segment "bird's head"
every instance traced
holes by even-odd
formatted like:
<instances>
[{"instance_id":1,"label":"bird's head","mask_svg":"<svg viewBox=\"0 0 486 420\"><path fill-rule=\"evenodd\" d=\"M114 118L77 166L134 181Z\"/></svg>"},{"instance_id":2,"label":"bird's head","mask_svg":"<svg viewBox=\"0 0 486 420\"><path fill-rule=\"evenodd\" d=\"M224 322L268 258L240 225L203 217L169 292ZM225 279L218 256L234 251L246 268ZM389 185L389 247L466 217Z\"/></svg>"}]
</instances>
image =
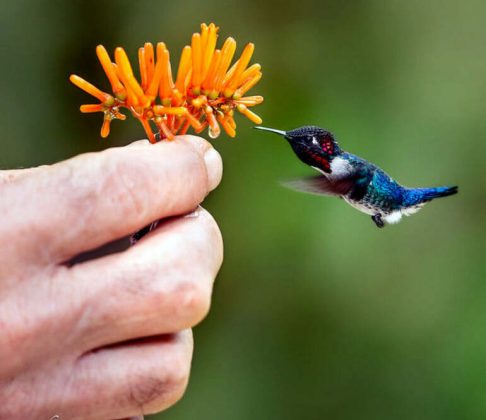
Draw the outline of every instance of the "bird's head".
<instances>
[{"instance_id":1,"label":"bird's head","mask_svg":"<svg viewBox=\"0 0 486 420\"><path fill-rule=\"evenodd\" d=\"M273 132L282 136L288 141L296 155L305 163L316 168L320 169L325 172L331 172L330 165L333 158L339 154L341 150L334 138L333 134L319 127L313 126L305 126L288 131L277 130L270 128L255 126L256 129Z\"/></svg>"}]
</instances>

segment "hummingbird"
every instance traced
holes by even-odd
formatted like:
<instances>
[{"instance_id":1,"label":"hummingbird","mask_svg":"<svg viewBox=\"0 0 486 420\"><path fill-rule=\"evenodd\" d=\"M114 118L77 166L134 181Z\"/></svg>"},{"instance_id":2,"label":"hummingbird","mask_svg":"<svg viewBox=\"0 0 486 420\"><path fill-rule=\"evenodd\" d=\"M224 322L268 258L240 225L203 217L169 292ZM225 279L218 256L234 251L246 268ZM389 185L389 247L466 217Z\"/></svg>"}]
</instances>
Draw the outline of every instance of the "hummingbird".
<instances>
[{"instance_id":1,"label":"hummingbird","mask_svg":"<svg viewBox=\"0 0 486 420\"><path fill-rule=\"evenodd\" d=\"M398 223L404 215L408 216L417 212L428 202L436 198L449 196L457 193L458 186L446 186L426 188L410 188L402 186L376 165L360 157L342 150L331 132L316 126L305 126L288 131L279 130L265 127L257 126L256 129L268 131L282 136L288 141L294 152L300 160L319 172L317 176L286 182L286 186L297 190L315 194L341 197L349 204L360 211L369 215L378 228L382 228L387 224Z\"/></svg>"}]
</instances>

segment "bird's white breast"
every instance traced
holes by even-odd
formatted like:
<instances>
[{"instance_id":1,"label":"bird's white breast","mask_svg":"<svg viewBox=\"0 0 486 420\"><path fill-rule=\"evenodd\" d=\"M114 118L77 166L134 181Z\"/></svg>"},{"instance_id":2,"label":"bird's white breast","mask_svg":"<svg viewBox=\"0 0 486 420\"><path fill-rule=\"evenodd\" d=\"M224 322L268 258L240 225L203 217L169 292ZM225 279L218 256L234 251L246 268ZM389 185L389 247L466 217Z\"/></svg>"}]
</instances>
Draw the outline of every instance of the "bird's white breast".
<instances>
[{"instance_id":1,"label":"bird's white breast","mask_svg":"<svg viewBox=\"0 0 486 420\"><path fill-rule=\"evenodd\" d=\"M350 172L352 168L350 163L344 159L340 157L335 157L330 164L331 173L326 173L321 169L317 167L313 166L313 168L322 174L327 178L332 180L334 179L338 179L346 177Z\"/></svg>"},{"instance_id":2,"label":"bird's white breast","mask_svg":"<svg viewBox=\"0 0 486 420\"><path fill-rule=\"evenodd\" d=\"M331 162L330 164L331 174L332 177L337 179L345 177L352 171L352 167L350 163L346 160L340 157L335 157Z\"/></svg>"}]
</instances>

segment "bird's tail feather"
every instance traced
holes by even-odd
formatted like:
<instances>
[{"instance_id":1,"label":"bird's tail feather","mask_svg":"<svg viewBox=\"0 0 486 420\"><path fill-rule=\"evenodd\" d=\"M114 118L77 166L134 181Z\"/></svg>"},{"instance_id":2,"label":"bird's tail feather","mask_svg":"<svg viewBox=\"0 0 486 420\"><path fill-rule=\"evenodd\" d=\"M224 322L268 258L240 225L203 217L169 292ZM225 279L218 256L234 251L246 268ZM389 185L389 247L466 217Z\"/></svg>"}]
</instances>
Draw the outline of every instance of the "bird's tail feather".
<instances>
[{"instance_id":1,"label":"bird's tail feather","mask_svg":"<svg viewBox=\"0 0 486 420\"><path fill-rule=\"evenodd\" d=\"M458 191L458 186L453 186L451 187L441 187L425 188L409 189L406 199L408 205L414 205L430 201L436 198L444 197L456 194Z\"/></svg>"}]
</instances>

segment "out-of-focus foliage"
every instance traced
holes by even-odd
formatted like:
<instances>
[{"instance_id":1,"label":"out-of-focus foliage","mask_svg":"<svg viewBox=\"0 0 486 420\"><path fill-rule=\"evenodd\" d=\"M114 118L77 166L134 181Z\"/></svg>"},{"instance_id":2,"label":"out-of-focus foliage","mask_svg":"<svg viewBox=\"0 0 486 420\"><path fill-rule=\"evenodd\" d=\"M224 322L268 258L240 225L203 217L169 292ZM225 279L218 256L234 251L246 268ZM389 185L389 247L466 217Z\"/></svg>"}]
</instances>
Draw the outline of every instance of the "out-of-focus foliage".
<instances>
[{"instance_id":1,"label":"out-of-focus foliage","mask_svg":"<svg viewBox=\"0 0 486 420\"><path fill-rule=\"evenodd\" d=\"M409 186L460 185L460 195L436 201L400 224L379 231L369 219L339 200L298 194L279 187L278 180L309 173L281 138L250 130L251 123L240 117L237 140L228 140L224 134L214 143L224 157L225 175L221 187L204 203L219 222L225 241L225 263L215 285L212 310L205 322L195 330L196 347L191 381L186 396L178 405L156 418L165 419L422 419L486 419L486 293L485 250L486 32L486 3L477 0L455 1L300 1L296 2L258 1L24 1L3 2L0 14L0 86L1 168L20 167L53 162L80 153L128 143L143 135L135 121L113 125L110 140L98 139L100 115L80 116L78 106L86 101L86 96L68 83L68 74L76 72L101 87L106 83L93 49L99 42L111 49L122 44L130 56L136 58L136 48L144 42L164 40L175 57L203 21L219 24L222 37L233 35L241 47L250 40L256 44L254 60L262 64L264 76L258 90L266 99L259 109L265 125L285 130L312 123L333 130L343 147L372 161Z\"/></svg>"}]
</instances>

